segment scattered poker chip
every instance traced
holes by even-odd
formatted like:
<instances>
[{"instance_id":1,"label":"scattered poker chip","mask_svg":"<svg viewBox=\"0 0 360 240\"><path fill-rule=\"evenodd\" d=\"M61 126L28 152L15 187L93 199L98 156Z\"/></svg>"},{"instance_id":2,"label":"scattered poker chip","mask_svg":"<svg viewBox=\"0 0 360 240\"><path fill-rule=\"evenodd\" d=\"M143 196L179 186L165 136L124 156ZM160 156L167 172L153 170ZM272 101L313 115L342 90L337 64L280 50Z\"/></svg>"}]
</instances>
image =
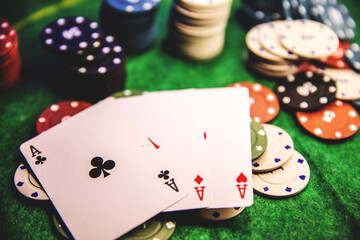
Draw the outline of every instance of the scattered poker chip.
<instances>
[{"instance_id":1,"label":"scattered poker chip","mask_svg":"<svg viewBox=\"0 0 360 240\"><path fill-rule=\"evenodd\" d=\"M54 214L52 217L53 223L55 227L55 228L59 233L60 235L66 239L70 239L66 232L65 232L63 224L61 224L57 217Z\"/></svg>"},{"instance_id":2,"label":"scattered poker chip","mask_svg":"<svg viewBox=\"0 0 360 240\"><path fill-rule=\"evenodd\" d=\"M262 195L272 197L276 197L280 198L289 197L297 194L304 190L308 183L310 178L310 169L308 164L305 158L301 154L294 150L289 160L285 162L282 166L270 172L257 174L253 174L253 183L254 191Z\"/></svg>"},{"instance_id":3,"label":"scattered poker chip","mask_svg":"<svg viewBox=\"0 0 360 240\"><path fill-rule=\"evenodd\" d=\"M336 93L336 98L340 100L353 100L360 99L360 73L357 73L350 69L340 69L330 68L327 68L320 70L323 74L328 75L335 81L337 90Z\"/></svg>"},{"instance_id":4,"label":"scattered poker chip","mask_svg":"<svg viewBox=\"0 0 360 240\"><path fill-rule=\"evenodd\" d=\"M149 220L136 228L129 232L125 235L119 238L121 240L154 240L156 239L161 240L165 240L170 239L173 234L174 231L176 226L176 222L172 221L161 221Z\"/></svg>"},{"instance_id":5,"label":"scattered poker chip","mask_svg":"<svg viewBox=\"0 0 360 240\"><path fill-rule=\"evenodd\" d=\"M296 110L314 110L325 106L335 101L336 87L335 82L330 76L319 73L312 72L308 71L309 72L302 72L295 75L289 75L279 83L276 87L275 91L281 103L285 106L291 109Z\"/></svg>"},{"instance_id":6,"label":"scattered poker chip","mask_svg":"<svg viewBox=\"0 0 360 240\"><path fill-rule=\"evenodd\" d=\"M142 95L145 92L138 90L133 90L125 89L127 90L117 92L111 95L115 98L120 98L134 96Z\"/></svg>"},{"instance_id":7,"label":"scattered poker chip","mask_svg":"<svg viewBox=\"0 0 360 240\"><path fill-rule=\"evenodd\" d=\"M347 62L351 67L353 69L357 72L360 72L360 45L356 43L353 43L345 52L345 58Z\"/></svg>"},{"instance_id":8,"label":"scattered poker chip","mask_svg":"<svg viewBox=\"0 0 360 240\"><path fill-rule=\"evenodd\" d=\"M328 57L324 57L317 60L329 66L341 69L348 69L349 67L347 63L345 61L345 51L350 47L350 43L345 41L341 41L337 50L334 54Z\"/></svg>"},{"instance_id":9,"label":"scattered poker chip","mask_svg":"<svg viewBox=\"0 0 360 240\"><path fill-rule=\"evenodd\" d=\"M14 182L15 186L20 193L25 196L31 199L38 200L49 200L48 196L47 195L43 189L33 176L27 169L23 164L20 164L15 173L14 178Z\"/></svg>"},{"instance_id":10,"label":"scattered poker chip","mask_svg":"<svg viewBox=\"0 0 360 240\"><path fill-rule=\"evenodd\" d=\"M267 146L267 137L266 133L264 129L260 124L255 121L254 122L251 118L251 143L252 149L251 147L252 155L252 159L254 160L261 156L266 150Z\"/></svg>"},{"instance_id":11,"label":"scattered poker chip","mask_svg":"<svg viewBox=\"0 0 360 240\"><path fill-rule=\"evenodd\" d=\"M276 95L272 90L265 86L258 83L246 82L239 82L230 85L230 87L245 87L249 90L250 104L250 115L256 122L263 123L269 122L273 120L277 115L279 113L280 107L278 99Z\"/></svg>"},{"instance_id":12,"label":"scattered poker chip","mask_svg":"<svg viewBox=\"0 0 360 240\"><path fill-rule=\"evenodd\" d=\"M45 49L51 53L56 55L65 56L68 54L75 54L79 51L84 51L90 48L94 45L99 45L95 43L101 39L102 35L101 31L99 29L98 23L87 18L80 16L70 17L60 18L50 23L43 28L40 34L40 41L42 45Z\"/></svg>"},{"instance_id":13,"label":"scattered poker chip","mask_svg":"<svg viewBox=\"0 0 360 240\"><path fill-rule=\"evenodd\" d=\"M260 41L262 46L269 51L274 54L282 58L296 60L300 58L295 54L282 46L280 39L280 35L281 33L284 29L288 22L289 21L274 21L266 24L263 24L262 27L260 35Z\"/></svg>"},{"instance_id":14,"label":"scattered poker chip","mask_svg":"<svg viewBox=\"0 0 360 240\"><path fill-rule=\"evenodd\" d=\"M339 44L339 40L336 34L332 29L325 25L321 23L310 20L295 20L288 23L283 30L280 35L281 42L284 47L290 51L302 57L311 58L317 58L326 57L332 55L338 48Z\"/></svg>"},{"instance_id":15,"label":"scattered poker chip","mask_svg":"<svg viewBox=\"0 0 360 240\"><path fill-rule=\"evenodd\" d=\"M282 129L274 125L268 124L263 124L263 127L266 133L267 137L267 147L265 152L258 158L252 162L252 166L253 172L265 172L273 170L279 167L285 163L289 159L292 154L294 150L294 145L292 139L288 133Z\"/></svg>"},{"instance_id":16,"label":"scattered poker chip","mask_svg":"<svg viewBox=\"0 0 360 240\"><path fill-rule=\"evenodd\" d=\"M66 102L61 102L57 104L54 104L50 106L43 111L38 118L36 125L36 127L38 134L39 134L45 131L67 119L76 114L91 106L91 104L86 102L78 101L64 101Z\"/></svg>"},{"instance_id":17,"label":"scattered poker chip","mask_svg":"<svg viewBox=\"0 0 360 240\"><path fill-rule=\"evenodd\" d=\"M297 111L296 116L298 120L302 127L315 136L323 139L334 140L338 140L347 138L353 135L358 131L359 125L359 116L356 110L349 104L338 100L331 104L323 108L318 111L309 113Z\"/></svg>"},{"instance_id":18,"label":"scattered poker chip","mask_svg":"<svg viewBox=\"0 0 360 240\"><path fill-rule=\"evenodd\" d=\"M198 213L200 217L204 219L217 221L220 220L224 220L228 219L233 218L241 213L245 208L246 207L237 207L233 208L228 208L208 209L202 209L198 210Z\"/></svg>"},{"instance_id":19,"label":"scattered poker chip","mask_svg":"<svg viewBox=\"0 0 360 240\"><path fill-rule=\"evenodd\" d=\"M345 5L339 3L335 0L329 0L324 3L320 2L316 4L315 3L313 7L313 11L316 15L316 18L334 30L340 39L345 39L350 40L354 38L355 36L356 25L354 20L349 13Z\"/></svg>"}]
</instances>

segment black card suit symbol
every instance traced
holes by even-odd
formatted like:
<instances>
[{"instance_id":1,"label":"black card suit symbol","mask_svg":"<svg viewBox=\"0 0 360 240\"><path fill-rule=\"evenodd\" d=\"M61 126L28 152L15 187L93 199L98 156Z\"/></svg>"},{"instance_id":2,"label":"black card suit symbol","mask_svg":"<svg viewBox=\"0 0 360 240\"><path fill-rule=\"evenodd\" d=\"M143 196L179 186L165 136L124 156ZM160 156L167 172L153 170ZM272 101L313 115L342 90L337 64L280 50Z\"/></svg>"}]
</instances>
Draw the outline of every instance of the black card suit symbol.
<instances>
[{"instance_id":1,"label":"black card suit symbol","mask_svg":"<svg viewBox=\"0 0 360 240\"><path fill-rule=\"evenodd\" d=\"M165 180L169 179L169 175L168 177L169 171L167 170L163 171L160 171L160 175L159 173L158 178L164 178L164 180Z\"/></svg>"},{"instance_id":2,"label":"black card suit symbol","mask_svg":"<svg viewBox=\"0 0 360 240\"><path fill-rule=\"evenodd\" d=\"M46 161L46 157L41 157L40 155L36 157L35 165L36 163L36 165L41 164L45 163L43 162Z\"/></svg>"},{"instance_id":3,"label":"black card suit symbol","mask_svg":"<svg viewBox=\"0 0 360 240\"><path fill-rule=\"evenodd\" d=\"M110 170L115 167L115 162L112 160L108 160L104 162L102 158L100 157L94 157L91 161L91 165L95 167L96 168L91 169L89 173L89 175L91 178L95 178L99 177L103 172L104 178L111 174L104 170Z\"/></svg>"}]
</instances>

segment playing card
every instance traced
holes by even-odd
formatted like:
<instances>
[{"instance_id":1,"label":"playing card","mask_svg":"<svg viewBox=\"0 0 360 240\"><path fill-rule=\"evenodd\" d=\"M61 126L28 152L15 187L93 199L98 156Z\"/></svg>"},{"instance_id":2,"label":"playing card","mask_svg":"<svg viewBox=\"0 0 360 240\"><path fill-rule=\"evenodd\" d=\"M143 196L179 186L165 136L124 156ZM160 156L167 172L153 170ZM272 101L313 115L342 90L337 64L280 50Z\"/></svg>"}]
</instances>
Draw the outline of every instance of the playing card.
<instances>
[{"instance_id":1,"label":"playing card","mask_svg":"<svg viewBox=\"0 0 360 240\"><path fill-rule=\"evenodd\" d=\"M212 185L213 199L209 208L225 208L249 206L253 203L252 170L251 165L252 161L251 156L251 136L249 106L249 94L247 88L216 88L212 89L200 89L196 90L198 95L198 105L200 120L200 124L206 134L206 142L210 165Z\"/></svg>"},{"instance_id":2,"label":"playing card","mask_svg":"<svg viewBox=\"0 0 360 240\"><path fill-rule=\"evenodd\" d=\"M163 159L151 143L146 135L142 134L137 127L120 108L114 108L111 103L115 99L107 99L89 108L21 145L20 149L35 174L61 217L75 239L115 239L164 210L183 198L188 194L188 189L171 165Z\"/></svg>"},{"instance_id":3,"label":"playing card","mask_svg":"<svg viewBox=\"0 0 360 240\"><path fill-rule=\"evenodd\" d=\"M173 211L203 208L208 207L212 197L209 164L205 144L204 133L199 126L198 121L197 96L195 90L180 90L178 91L167 91L148 93L142 96L127 98L121 98L117 99L118 106L128 114L139 127L140 125L145 133L149 135L153 143L166 158L170 160L179 173L190 187L190 194L181 201L167 209L166 211Z\"/></svg>"}]
</instances>

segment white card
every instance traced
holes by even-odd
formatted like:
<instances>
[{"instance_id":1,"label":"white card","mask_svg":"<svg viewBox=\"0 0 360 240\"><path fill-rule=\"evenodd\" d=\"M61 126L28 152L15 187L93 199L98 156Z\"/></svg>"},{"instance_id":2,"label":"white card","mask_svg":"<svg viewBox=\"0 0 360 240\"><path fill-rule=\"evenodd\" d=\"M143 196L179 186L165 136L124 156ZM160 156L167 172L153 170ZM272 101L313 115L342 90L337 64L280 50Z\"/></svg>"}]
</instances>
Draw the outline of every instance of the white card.
<instances>
[{"instance_id":1,"label":"white card","mask_svg":"<svg viewBox=\"0 0 360 240\"><path fill-rule=\"evenodd\" d=\"M113 108L112 99L106 99L21 145L21 151L66 225L75 239L115 239L149 219L185 197L188 193L188 189L174 169L162 157L149 141L146 135L142 134L137 127L120 108Z\"/></svg>"},{"instance_id":2,"label":"white card","mask_svg":"<svg viewBox=\"0 0 360 240\"><path fill-rule=\"evenodd\" d=\"M181 201L167 209L166 211L174 211L203 208L210 206L212 196L209 163L206 150L204 134L198 124L197 96L195 90L181 90L179 91L168 91L148 93L142 96L117 99L118 106L128 114L130 115L135 123L143 128L143 130L159 148L159 150L172 164L190 187L190 194Z\"/></svg>"},{"instance_id":3,"label":"white card","mask_svg":"<svg viewBox=\"0 0 360 240\"><path fill-rule=\"evenodd\" d=\"M249 108L249 94L247 88L215 88L213 89L201 89L197 90L199 98L199 116L201 116L201 121L207 136L206 143L210 162L212 186L213 200L209 208L225 208L249 206L253 203L252 171L250 117Z\"/></svg>"}]
</instances>

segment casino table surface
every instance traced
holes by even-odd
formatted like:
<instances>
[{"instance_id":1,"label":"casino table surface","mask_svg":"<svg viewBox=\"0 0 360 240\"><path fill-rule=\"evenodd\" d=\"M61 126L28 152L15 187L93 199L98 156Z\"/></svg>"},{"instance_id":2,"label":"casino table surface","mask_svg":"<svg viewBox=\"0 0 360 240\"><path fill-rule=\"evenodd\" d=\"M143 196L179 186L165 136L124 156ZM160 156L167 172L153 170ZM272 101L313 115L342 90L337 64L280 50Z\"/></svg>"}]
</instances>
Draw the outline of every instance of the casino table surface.
<instances>
[{"instance_id":1,"label":"casino table surface","mask_svg":"<svg viewBox=\"0 0 360 240\"><path fill-rule=\"evenodd\" d=\"M321 141L306 133L299 125L293 115L282 109L277 117L272 123L281 127L289 133L293 139L295 148L306 158L310 166L311 173L309 185L303 192L292 198L276 200L255 195L253 206L246 208L238 217L226 221L211 223L203 221L195 221L181 214L168 215L164 218L176 219L177 225L172 239L346 239L360 239L360 133L342 142L329 142ZM50 87L58 73L52 57L41 47L38 38L40 29L49 22L62 16L81 15L97 20L100 0L20 0L16 1L0 1L0 15L9 21L17 30L23 67L21 80L16 86L0 93L0 239L55 239L59 237L53 227L51 215L53 210L50 203L27 201L16 190L13 183L14 172L23 159L19 150L20 144L36 135L35 130L35 123L39 114L51 104L71 99L65 94ZM137 55L127 56L127 79L126 88L153 91L176 89L223 87L238 81L251 81L261 83L273 89L277 81L268 78L254 75L247 70L244 63L245 39L246 31L238 21L237 12L242 3L238 0L234 0L226 34L225 48L221 55L211 61L201 62L186 61L172 56L163 51L162 41L166 35L166 26L171 0L163 0L156 18L160 30L157 42L152 50ZM356 0L343 0L357 23L357 35L353 42L360 42L360 2Z\"/></svg>"}]
</instances>

